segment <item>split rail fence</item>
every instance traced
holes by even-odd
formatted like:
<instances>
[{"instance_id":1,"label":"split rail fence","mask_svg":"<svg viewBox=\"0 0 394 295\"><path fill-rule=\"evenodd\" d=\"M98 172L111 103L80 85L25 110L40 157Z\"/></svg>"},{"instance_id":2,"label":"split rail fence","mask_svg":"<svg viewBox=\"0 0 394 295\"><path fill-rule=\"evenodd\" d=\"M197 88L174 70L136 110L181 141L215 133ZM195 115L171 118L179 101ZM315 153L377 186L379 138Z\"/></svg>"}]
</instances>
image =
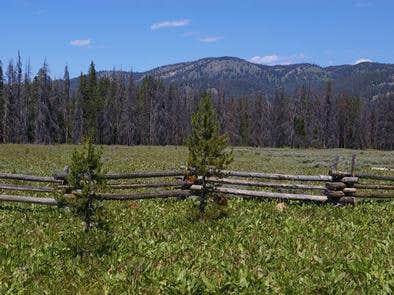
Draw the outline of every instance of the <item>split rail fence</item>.
<instances>
[{"instance_id":1,"label":"split rail fence","mask_svg":"<svg viewBox=\"0 0 394 295\"><path fill-rule=\"evenodd\" d=\"M172 198L184 199L193 196L201 196L210 192L236 197L259 199L271 199L309 201L322 203L341 204L356 204L359 200L370 199L394 199L394 175L386 175L358 174L354 173L354 166L355 158L353 158L351 172L337 171L335 162L328 175L294 175L224 170L217 173L210 172L205 176L190 176L194 172L183 169L177 171L141 172L110 174L106 174L107 186L106 192L98 192L93 195L94 199L103 200L129 201L134 200ZM67 184L67 173L61 173L50 177L16 174L0 173L0 201L26 203L55 206L60 204L55 197L55 193L67 191L66 196L78 195L78 191L72 191ZM143 183L137 183L142 179L153 179L155 182ZM35 196L13 194L16 193L31 193Z\"/></svg>"}]
</instances>

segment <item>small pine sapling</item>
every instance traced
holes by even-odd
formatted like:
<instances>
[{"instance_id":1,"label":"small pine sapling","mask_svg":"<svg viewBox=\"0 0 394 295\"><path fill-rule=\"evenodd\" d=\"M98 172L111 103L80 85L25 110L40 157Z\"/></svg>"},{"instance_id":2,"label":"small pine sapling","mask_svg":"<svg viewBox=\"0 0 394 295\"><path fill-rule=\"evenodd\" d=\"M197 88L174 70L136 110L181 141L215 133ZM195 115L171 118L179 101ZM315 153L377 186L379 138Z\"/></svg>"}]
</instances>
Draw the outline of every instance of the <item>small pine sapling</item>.
<instances>
[{"instance_id":1,"label":"small pine sapling","mask_svg":"<svg viewBox=\"0 0 394 295\"><path fill-rule=\"evenodd\" d=\"M200 197L200 203L199 207L201 212L203 212L207 203L207 196L212 196L215 200L219 197L214 194L208 194L206 183L206 178L208 174L214 174L219 175L219 171L223 169L233 161L232 151L228 151L228 135L220 135L220 125L213 105L209 94L205 94L200 101L197 112L192 115L192 132L187 141L189 152L187 165L189 170L195 175L202 176L202 184L203 188Z\"/></svg>"},{"instance_id":2,"label":"small pine sapling","mask_svg":"<svg viewBox=\"0 0 394 295\"><path fill-rule=\"evenodd\" d=\"M102 170L103 165L101 161L102 151L97 149L92 143L91 138L85 141L82 150L75 149L72 155L68 174L66 178L70 190L74 193L72 198L68 197L62 199L62 203L70 207L73 212L84 220L85 224L85 230L89 231L93 225L100 225L101 221L101 217L102 206L100 206L99 201L95 200L94 196L97 191L105 186L104 177Z\"/></svg>"}]
</instances>

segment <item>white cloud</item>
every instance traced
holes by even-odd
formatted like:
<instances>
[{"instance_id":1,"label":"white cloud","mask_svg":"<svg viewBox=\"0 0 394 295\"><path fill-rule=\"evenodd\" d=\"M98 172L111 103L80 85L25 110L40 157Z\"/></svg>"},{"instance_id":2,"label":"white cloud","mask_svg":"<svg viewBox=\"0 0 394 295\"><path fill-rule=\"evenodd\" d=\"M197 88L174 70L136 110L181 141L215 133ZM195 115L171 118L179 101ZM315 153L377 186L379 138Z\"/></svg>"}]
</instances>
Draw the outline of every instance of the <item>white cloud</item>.
<instances>
[{"instance_id":1,"label":"white cloud","mask_svg":"<svg viewBox=\"0 0 394 295\"><path fill-rule=\"evenodd\" d=\"M249 59L250 62L259 64L270 65L285 65L297 63L304 62L309 58L302 53L290 56L281 56L277 54L268 55L264 56L255 56Z\"/></svg>"},{"instance_id":2,"label":"white cloud","mask_svg":"<svg viewBox=\"0 0 394 295\"><path fill-rule=\"evenodd\" d=\"M180 19L182 20L169 21L165 21L157 23L155 23L150 26L151 30L157 30L162 28L173 27L179 27L186 26L190 24L190 20L188 19Z\"/></svg>"},{"instance_id":3,"label":"white cloud","mask_svg":"<svg viewBox=\"0 0 394 295\"><path fill-rule=\"evenodd\" d=\"M357 60L357 62L356 60L354 64L357 64L367 62L372 62L372 60L367 58L361 58Z\"/></svg>"},{"instance_id":4,"label":"white cloud","mask_svg":"<svg viewBox=\"0 0 394 295\"><path fill-rule=\"evenodd\" d=\"M358 8L362 8L371 7L373 5L372 2L363 0L358 0L360 1L356 1L354 5Z\"/></svg>"},{"instance_id":5,"label":"white cloud","mask_svg":"<svg viewBox=\"0 0 394 295\"><path fill-rule=\"evenodd\" d=\"M200 42L209 43L213 43L218 41L222 39L223 39L223 37L215 36L205 36L207 37L202 37L198 39Z\"/></svg>"},{"instance_id":6,"label":"white cloud","mask_svg":"<svg viewBox=\"0 0 394 295\"><path fill-rule=\"evenodd\" d=\"M42 9L39 9L33 12L33 14L37 16L40 16L46 13L46 10Z\"/></svg>"},{"instance_id":7,"label":"white cloud","mask_svg":"<svg viewBox=\"0 0 394 295\"><path fill-rule=\"evenodd\" d=\"M70 41L70 45L76 47L85 47L90 45L91 44L91 40L89 39L75 39L77 40L72 40Z\"/></svg>"},{"instance_id":8,"label":"white cloud","mask_svg":"<svg viewBox=\"0 0 394 295\"><path fill-rule=\"evenodd\" d=\"M278 62L279 58L277 54L276 56L275 54L274 55L260 56L256 56L252 57L249 61L253 63L262 64L273 64L277 62Z\"/></svg>"}]
</instances>

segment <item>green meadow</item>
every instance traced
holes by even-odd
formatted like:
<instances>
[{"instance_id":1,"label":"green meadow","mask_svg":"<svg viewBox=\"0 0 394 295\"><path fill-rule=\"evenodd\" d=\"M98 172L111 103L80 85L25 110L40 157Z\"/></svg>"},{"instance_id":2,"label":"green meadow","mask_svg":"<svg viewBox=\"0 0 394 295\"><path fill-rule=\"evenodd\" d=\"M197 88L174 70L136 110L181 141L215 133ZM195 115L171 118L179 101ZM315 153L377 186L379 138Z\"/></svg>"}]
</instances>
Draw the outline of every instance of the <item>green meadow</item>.
<instances>
[{"instance_id":1,"label":"green meadow","mask_svg":"<svg viewBox=\"0 0 394 295\"><path fill-rule=\"evenodd\" d=\"M184 201L173 199L124 202L104 202L109 228L105 251L79 255L75 250L73 237L83 230L83 224L69 210L42 206L0 202L0 294L181 294L222 293L245 294L277 293L300 294L338 294L349 293L390 294L394 288L394 202L363 202L354 207L350 206L339 207L310 203L288 202L278 210L278 200L246 200L231 198L224 214L216 215L213 208L209 208L205 218L195 219L195 201L189 199ZM348 171L352 153L357 154L357 171L383 173L390 172L372 170L372 166L394 169L394 152L369 150L267 149L241 147L235 148L232 169L293 174L326 174L336 155L340 156L339 169ZM186 161L187 149L183 147L163 147L141 146L136 147L104 146L103 161L107 172L157 171L178 169ZM36 145L0 145L0 172L50 175L61 170L68 162L75 146L61 145L44 146Z\"/></svg>"}]
</instances>

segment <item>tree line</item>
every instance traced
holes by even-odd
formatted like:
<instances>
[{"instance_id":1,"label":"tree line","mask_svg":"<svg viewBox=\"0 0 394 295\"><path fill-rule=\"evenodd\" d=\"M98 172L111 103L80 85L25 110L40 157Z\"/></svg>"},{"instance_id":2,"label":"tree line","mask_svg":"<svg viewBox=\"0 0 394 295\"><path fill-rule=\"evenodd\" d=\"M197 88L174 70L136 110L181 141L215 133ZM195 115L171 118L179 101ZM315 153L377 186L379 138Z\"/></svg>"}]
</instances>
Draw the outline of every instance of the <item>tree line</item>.
<instances>
[{"instance_id":1,"label":"tree line","mask_svg":"<svg viewBox=\"0 0 394 295\"><path fill-rule=\"evenodd\" d=\"M178 87L174 84L167 84L151 76L144 77L141 82L136 83L132 73L128 75L120 75L115 71L107 75L98 75L92 61L87 74L81 74L78 89L72 91L69 72L66 65L62 79L52 79L46 61L33 77L29 65L23 66L19 53L16 62L10 61L5 69L0 61L0 143L38 143L43 144L66 143L79 143L88 135L98 144L145 145L182 145L191 131L191 116L196 110L201 95L208 91L214 102L222 131L228 134L231 145L271 147L364 148L394 149L394 94L388 94L367 99L341 93L334 93L332 83L328 81L325 93L315 91L306 85L302 85L295 93L287 93L278 88L274 97L267 97L260 93L249 96L233 97L224 90L213 90Z\"/></svg>"}]
</instances>

